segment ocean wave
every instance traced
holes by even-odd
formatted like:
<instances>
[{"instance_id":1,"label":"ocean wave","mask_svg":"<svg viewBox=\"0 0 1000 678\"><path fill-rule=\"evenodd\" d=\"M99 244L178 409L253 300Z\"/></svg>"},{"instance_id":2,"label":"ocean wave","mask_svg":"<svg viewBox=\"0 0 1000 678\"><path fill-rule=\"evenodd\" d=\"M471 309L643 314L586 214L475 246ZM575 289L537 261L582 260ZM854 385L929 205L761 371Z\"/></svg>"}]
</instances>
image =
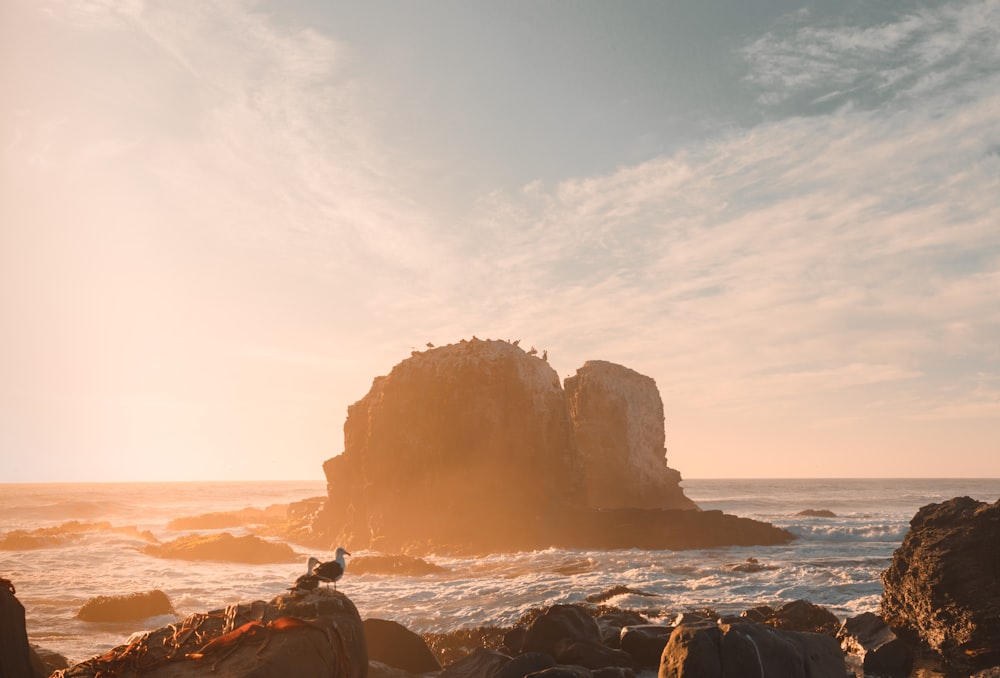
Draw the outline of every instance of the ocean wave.
<instances>
[{"instance_id":1,"label":"ocean wave","mask_svg":"<svg viewBox=\"0 0 1000 678\"><path fill-rule=\"evenodd\" d=\"M901 542L907 531L907 525L891 524L842 525L833 524L817 525L799 525L787 525L785 528L800 539L812 541L861 542Z\"/></svg>"}]
</instances>

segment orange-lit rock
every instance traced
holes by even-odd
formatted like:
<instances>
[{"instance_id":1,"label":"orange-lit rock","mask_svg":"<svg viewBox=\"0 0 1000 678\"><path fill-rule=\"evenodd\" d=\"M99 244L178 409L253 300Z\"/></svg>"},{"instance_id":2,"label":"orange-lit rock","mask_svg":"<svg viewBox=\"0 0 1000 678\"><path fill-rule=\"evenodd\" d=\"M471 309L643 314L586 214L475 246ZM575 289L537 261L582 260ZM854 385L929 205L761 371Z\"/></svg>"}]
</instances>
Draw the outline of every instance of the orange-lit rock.
<instances>
[{"instance_id":1,"label":"orange-lit rock","mask_svg":"<svg viewBox=\"0 0 1000 678\"><path fill-rule=\"evenodd\" d=\"M576 442L585 464L589 504L593 508L672 508L695 509L697 505L685 496L679 484L681 477L679 472L667 466L665 443L664 414L661 396L654 380L626 367L606 361L589 361L564 383L575 431Z\"/></svg>"},{"instance_id":2,"label":"orange-lit rock","mask_svg":"<svg viewBox=\"0 0 1000 678\"><path fill-rule=\"evenodd\" d=\"M376 378L368 394L348 409L343 454L325 462L329 499L324 516L326 527L345 543L387 550L422 544L480 544L500 548L523 545L539 528L538 521L561 509L586 507L584 469L575 442L572 423L557 373L544 361L507 342L474 339L419 353L394 367L388 376Z\"/></svg>"}]
</instances>

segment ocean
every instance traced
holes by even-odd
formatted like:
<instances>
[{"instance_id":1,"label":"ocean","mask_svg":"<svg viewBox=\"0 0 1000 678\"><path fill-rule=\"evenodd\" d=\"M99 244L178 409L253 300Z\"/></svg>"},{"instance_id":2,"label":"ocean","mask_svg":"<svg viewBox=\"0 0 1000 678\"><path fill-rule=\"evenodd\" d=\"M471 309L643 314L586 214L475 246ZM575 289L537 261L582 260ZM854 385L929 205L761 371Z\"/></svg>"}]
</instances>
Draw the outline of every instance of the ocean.
<instances>
[{"instance_id":1,"label":"ocean","mask_svg":"<svg viewBox=\"0 0 1000 678\"><path fill-rule=\"evenodd\" d=\"M473 558L434 556L425 558L447 569L444 573L420 576L352 575L350 565L339 587L357 606L362 616L394 620L417 632L440 632L483 625L511 625L530 608L561 603L584 602L586 597L622 585L652 596L625 594L609 599L606 604L642 611L657 620L669 621L679 612L708 607L726 615L762 604L777 605L800 597L825 606L841 618L878 609L882 590L880 579L907 530L908 522L920 506L962 495L990 502L1000 499L1000 479L839 479L771 480L687 479L682 483L687 495L702 507L770 522L793 532L798 539L785 546L737 547L684 551L607 550L603 551L553 549ZM292 543L301 562L261 565L166 560L140 553L150 534L164 542L185 534L165 527L174 518L286 503L325 494L323 481L267 482L0 484L0 541L9 531L54 527L70 521L109 523L30 550L0 550L0 576L12 580L25 607L30 641L76 662L124 643L132 633L176 621L171 615L127 624L83 622L73 616L92 597L162 589L181 617L255 599L269 599L283 592L304 570L307 555L330 558L333 552L320 552ZM762 568L749 572L733 567L754 557ZM803 510L830 510L836 517L797 516Z\"/></svg>"}]
</instances>

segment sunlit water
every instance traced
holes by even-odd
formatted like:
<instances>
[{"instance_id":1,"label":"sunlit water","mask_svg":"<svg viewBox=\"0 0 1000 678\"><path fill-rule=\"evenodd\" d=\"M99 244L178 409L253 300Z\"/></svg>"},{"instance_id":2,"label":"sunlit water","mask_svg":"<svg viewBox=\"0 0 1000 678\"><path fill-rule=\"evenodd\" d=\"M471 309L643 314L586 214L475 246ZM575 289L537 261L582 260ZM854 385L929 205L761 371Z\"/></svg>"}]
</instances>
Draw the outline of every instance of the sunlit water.
<instances>
[{"instance_id":1,"label":"sunlit water","mask_svg":"<svg viewBox=\"0 0 1000 678\"><path fill-rule=\"evenodd\" d=\"M483 625L510 625L529 608L567 602L583 602L587 596L621 584L655 596L623 595L606 602L668 620L679 611L709 606L722 613L737 613L749 607L804 598L828 607L840 617L877 610L882 591L880 577L906 532L909 520L920 506L962 495L993 502L1000 498L1000 480L912 480L685 480L685 491L700 507L768 521L790 530L799 537L790 545L774 547L739 547L686 551L589 551L556 549L479 558L428 557L447 572L422 576L353 575L350 568L339 586L357 604L362 616L393 619L420 633ZM174 621L170 616L126 624L89 623L74 619L75 612L91 597L162 589L181 616L221 608L231 603L270 598L283 592L304 569L305 555L333 556L292 543L302 561L270 566L158 559L138 551L146 543L135 533L102 530L84 534L72 544L26 551L0 551L0 576L11 579L26 610L30 641L79 661L123 643L132 632ZM166 542L183 534L165 529L169 519L205 513L291 502L325 493L323 482L157 483L0 485L0 535L12 530L56 526L70 520L110 522L115 528L134 526ZM755 557L766 568L756 572L734 571L731 566ZM795 516L804 509L827 509L838 515L835 519Z\"/></svg>"}]
</instances>

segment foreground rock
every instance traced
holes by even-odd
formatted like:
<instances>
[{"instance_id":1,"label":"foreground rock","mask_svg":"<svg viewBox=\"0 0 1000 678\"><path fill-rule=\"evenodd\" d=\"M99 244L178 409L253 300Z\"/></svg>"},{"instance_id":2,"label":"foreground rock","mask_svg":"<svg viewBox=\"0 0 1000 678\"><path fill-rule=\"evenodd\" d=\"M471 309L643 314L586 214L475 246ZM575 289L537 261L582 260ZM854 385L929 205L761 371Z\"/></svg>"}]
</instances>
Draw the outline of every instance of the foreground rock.
<instances>
[{"instance_id":1,"label":"foreground rock","mask_svg":"<svg viewBox=\"0 0 1000 678\"><path fill-rule=\"evenodd\" d=\"M883 676L887 678L904 678L908 676L913 665L913 653L909 645L901 638L879 617L873 613L867 612L845 620L837 636L845 653L859 657L865 674Z\"/></svg>"},{"instance_id":2,"label":"foreground rock","mask_svg":"<svg viewBox=\"0 0 1000 678\"><path fill-rule=\"evenodd\" d=\"M227 533L204 535L186 535L167 543L145 546L143 552L156 557L172 559L195 560L207 560L256 564L289 562L298 560L299 556L287 544L270 542L255 536L247 535L237 537Z\"/></svg>"},{"instance_id":3,"label":"foreground rock","mask_svg":"<svg viewBox=\"0 0 1000 678\"><path fill-rule=\"evenodd\" d=\"M882 578L884 587L881 616L889 626L909 632L918 637L955 669L971 671L1000 665L1000 502L989 504L964 497L922 507L910 522L910 528Z\"/></svg>"},{"instance_id":4,"label":"foreground rock","mask_svg":"<svg viewBox=\"0 0 1000 678\"><path fill-rule=\"evenodd\" d=\"M145 634L130 643L56 673L58 678L95 678L99 676L158 678L177 678L193 676L277 678L285 676L363 678L367 675L368 659L362 622L353 603L341 593L321 590L312 593L283 595L272 600L233 605L223 610L189 616L180 624L167 626Z\"/></svg>"},{"instance_id":5,"label":"foreground rock","mask_svg":"<svg viewBox=\"0 0 1000 678\"><path fill-rule=\"evenodd\" d=\"M781 630L753 623L727 624L703 623L677 626L662 653L658 678L679 678L691 676L702 678L763 678L767 676L781 676L785 678L844 678L847 670L843 655L836 641L828 635Z\"/></svg>"},{"instance_id":6,"label":"foreground rock","mask_svg":"<svg viewBox=\"0 0 1000 678\"><path fill-rule=\"evenodd\" d=\"M12 582L6 579L0 578L0 637L0 676L21 677L30 677L36 675L32 667L30 650L25 625L25 609L15 595L16 590Z\"/></svg>"},{"instance_id":7,"label":"foreground rock","mask_svg":"<svg viewBox=\"0 0 1000 678\"><path fill-rule=\"evenodd\" d=\"M113 622L138 620L160 615L175 614L175 610L166 594L160 590L154 590L149 592L124 595L108 596L98 596L87 601L77 613L76 618L83 621L98 622Z\"/></svg>"},{"instance_id":8,"label":"foreground rock","mask_svg":"<svg viewBox=\"0 0 1000 678\"><path fill-rule=\"evenodd\" d=\"M593 508L619 508L698 509L697 505L685 496L680 486L681 474L667 466L666 457L663 403L655 381L626 367L605 361L588 361L576 373L565 381L565 389L578 448L584 460L589 506Z\"/></svg>"},{"instance_id":9,"label":"foreground rock","mask_svg":"<svg viewBox=\"0 0 1000 678\"><path fill-rule=\"evenodd\" d=\"M666 466L663 438L663 407L653 380L620 366L599 362L588 363L567 383L568 395L548 361L505 341L482 341L476 339L417 353L394 367L388 376L376 378L368 395L350 407L344 428L345 452L323 464L329 487L326 505L313 524L317 533L348 548L421 553L449 551L471 553L538 549L547 547L668 549L787 543L793 535L772 526L696 510L678 486L679 475Z\"/></svg>"}]
</instances>

